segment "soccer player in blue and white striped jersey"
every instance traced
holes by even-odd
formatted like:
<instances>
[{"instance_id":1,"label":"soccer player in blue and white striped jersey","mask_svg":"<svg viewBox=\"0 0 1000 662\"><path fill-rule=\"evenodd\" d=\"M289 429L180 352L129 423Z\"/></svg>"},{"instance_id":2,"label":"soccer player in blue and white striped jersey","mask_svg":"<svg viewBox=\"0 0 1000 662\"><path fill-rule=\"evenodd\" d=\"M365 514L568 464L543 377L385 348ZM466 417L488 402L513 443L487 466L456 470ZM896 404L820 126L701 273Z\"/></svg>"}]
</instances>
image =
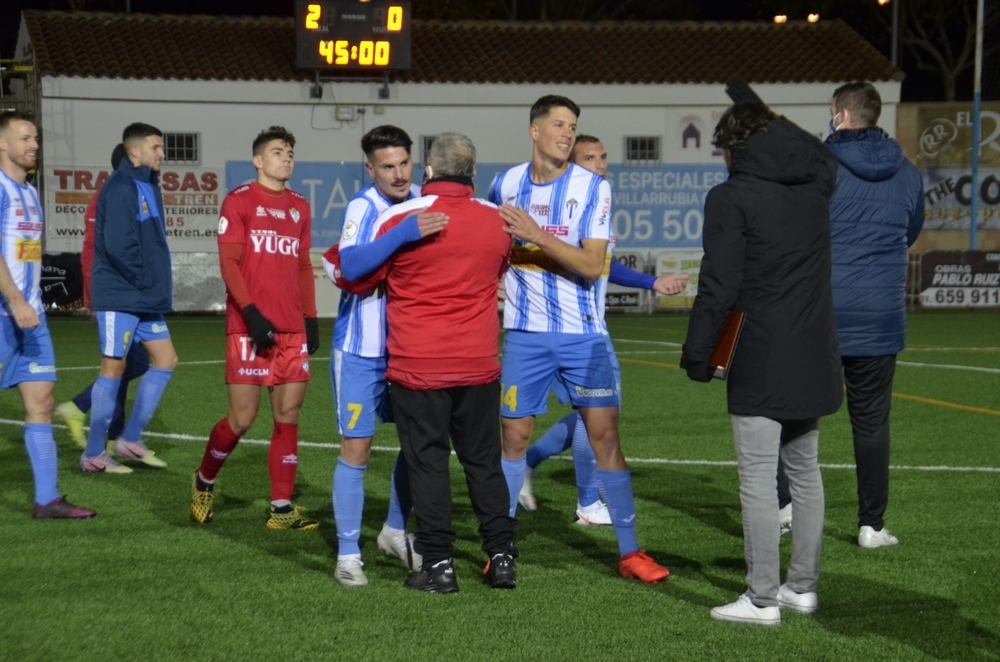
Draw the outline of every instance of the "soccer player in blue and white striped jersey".
<instances>
[{"instance_id":1,"label":"soccer player in blue and white striped jersey","mask_svg":"<svg viewBox=\"0 0 1000 662\"><path fill-rule=\"evenodd\" d=\"M541 97L531 108L529 130L533 146L532 160L496 176L488 198L500 206L500 212L515 240L506 279L501 417L503 426L504 468L510 494L510 512L513 517L525 472L525 456L532 434L535 415L545 412L548 390L556 377L567 387L573 407L579 409L596 456L598 480L604 491L620 551L619 574L646 582L662 581L670 572L639 549L635 534L635 511L631 477L622 454L617 429L619 400L612 363L605 342L606 327L597 303L595 284L608 274L610 259L608 245L611 234L611 190L607 180L570 162L580 109L571 99L552 95Z\"/></svg>"},{"instance_id":2,"label":"soccer player in blue and white striped jersey","mask_svg":"<svg viewBox=\"0 0 1000 662\"><path fill-rule=\"evenodd\" d=\"M359 543L364 499L363 478L369 457L377 419L391 420L385 377L386 349L385 290L380 285L356 294L342 291L333 337L331 373L335 406L341 439L341 452L333 476L332 499L338 538L338 560L334 577L344 586L362 586L368 583L360 557ZM376 239L378 227L375 220L392 205L420 196L420 187L412 184L411 138L401 129L390 124L373 128L362 138L361 145L367 159L365 167L374 182L358 192L347 205L339 247L339 264L343 277L350 281L359 281L376 269L402 244L441 230L446 220L442 214L417 214L417 228L405 223ZM397 557L411 570L419 569L421 560L412 547L412 536L405 533L405 523L412 507L406 463L400 452L393 471L387 517L376 543L385 554ZM333 264L324 257L327 274L336 281ZM406 235L410 229L418 230L415 237Z\"/></svg>"},{"instance_id":3,"label":"soccer player in blue and white striped jersey","mask_svg":"<svg viewBox=\"0 0 1000 662\"><path fill-rule=\"evenodd\" d=\"M30 116L16 112L0 113L0 388L17 387L26 411L24 438L34 478L35 498L34 518L89 519L96 515L95 511L73 505L60 495L57 486L57 455L51 421L54 404L53 392L56 375L54 352L41 300L40 277L42 266L43 214L37 191L27 180L28 171L36 169L39 148L37 128Z\"/></svg>"}]
</instances>

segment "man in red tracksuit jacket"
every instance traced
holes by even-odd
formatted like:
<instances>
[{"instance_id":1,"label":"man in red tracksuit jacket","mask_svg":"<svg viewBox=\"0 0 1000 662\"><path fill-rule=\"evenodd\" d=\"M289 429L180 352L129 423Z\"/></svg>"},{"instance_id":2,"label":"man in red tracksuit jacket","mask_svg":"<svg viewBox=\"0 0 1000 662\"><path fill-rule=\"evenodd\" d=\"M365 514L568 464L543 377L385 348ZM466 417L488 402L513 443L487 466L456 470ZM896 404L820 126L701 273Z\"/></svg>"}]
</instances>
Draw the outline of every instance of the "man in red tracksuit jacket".
<instances>
[{"instance_id":1,"label":"man in red tracksuit jacket","mask_svg":"<svg viewBox=\"0 0 1000 662\"><path fill-rule=\"evenodd\" d=\"M445 213L449 219L443 231L402 247L383 267L387 292L388 364L386 375L401 446L408 465L416 524L415 549L423 556L423 567L405 581L408 588L437 593L452 593L458 590L452 559L455 535L451 525L451 500L449 476L450 437L464 470L474 511L479 519L483 548L489 558L482 581L495 588L515 588L516 578L513 518L509 517L508 490L501 466L501 442L499 432L500 375L497 302L498 281L507 268L510 238L494 205L474 198L475 149L468 137L447 132L436 137L429 152L423 196L390 208L376 222L380 235L411 218L420 210Z\"/></svg>"}]
</instances>

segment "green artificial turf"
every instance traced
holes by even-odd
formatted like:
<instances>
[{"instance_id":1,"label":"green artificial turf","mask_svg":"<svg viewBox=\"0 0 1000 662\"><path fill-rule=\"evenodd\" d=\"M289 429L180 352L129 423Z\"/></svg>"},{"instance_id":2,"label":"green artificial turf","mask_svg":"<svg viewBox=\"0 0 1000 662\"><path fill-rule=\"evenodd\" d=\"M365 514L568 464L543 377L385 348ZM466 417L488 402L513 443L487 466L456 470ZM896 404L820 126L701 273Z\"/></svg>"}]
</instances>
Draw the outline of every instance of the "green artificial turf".
<instances>
[{"instance_id":1,"label":"green artificial turf","mask_svg":"<svg viewBox=\"0 0 1000 662\"><path fill-rule=\"evenodd\" d=\"M908 349L899 356L893 406L893 466L887 524L902 542L895 548L862 551L856 544L856 487L849 422L844 410L822 421L820 444L827 504L819 612L814 618L786 612L779 628L713 622L709 608L731 601L746 588L738 486L723 384L693 384L676 366L687 323L682 316L613 316L608 320L623 368L622 446L632 466L640 544L671 569L670 581L651 587L616 576L617 549L612 530L578 527L571 522L576 495L571 461L556 458L539 466L534 484L541 509L518 517L519 579L516 591L491 591L478 581L484 561L462 473L453 460L458 595L421 595L404 589L405 568L378 552L374 540L384 520L396 440L393 426L381 426L368 470L362 551L369 587L348 589L333 581L336 535L330 512L330 482L338 451L328 372L329 321L322 326L324 348L311 360L313 377L302 413L297 502L322 523L316 532L277 532L264 528L269 490L265 444L272 427L268 405L219 476L214 523L198 526L189 516L190 477L200 460L207 434L227 409L223 380L224 320L181 316L168 321L181 362L149 428L148 443L169 466L124 476L80 474L79 451L57 425L61 489L75 502L100 511L93 521L32 521L33 486L19 426L23 413L15 390L0 396L0 660L776 660L1000 660L1000 313L980 312L911 314ZM60 370L56 402L66 401L96 376L96 331L84 318L49 318ZM554 403L537 422L536 436L566 412ZM791 541L781 542L786 565Z\"/></svg>"}]
</instances>

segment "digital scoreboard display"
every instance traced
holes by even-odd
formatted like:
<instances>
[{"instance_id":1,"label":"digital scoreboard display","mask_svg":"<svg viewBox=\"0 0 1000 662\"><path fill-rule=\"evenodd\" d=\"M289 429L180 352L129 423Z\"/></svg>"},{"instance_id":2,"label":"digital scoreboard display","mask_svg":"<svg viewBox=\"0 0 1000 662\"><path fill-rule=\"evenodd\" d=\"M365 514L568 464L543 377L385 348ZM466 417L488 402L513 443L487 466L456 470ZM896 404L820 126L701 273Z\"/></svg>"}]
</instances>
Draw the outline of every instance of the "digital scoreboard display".
<instances>
[{"instance_id":1,"label":"digital scoreboard display","mask_svg":"<svg viewBox=\"0 0 1000 662\"><path fill-rule=\"evenodd\" d=\"M323 2L311 2L307 0L296 0L295 10L296 32L296 66L301 69L358 71L373 70L405 70L411 68L411 0L335 0Z\"/></svg>"}]
</instances>

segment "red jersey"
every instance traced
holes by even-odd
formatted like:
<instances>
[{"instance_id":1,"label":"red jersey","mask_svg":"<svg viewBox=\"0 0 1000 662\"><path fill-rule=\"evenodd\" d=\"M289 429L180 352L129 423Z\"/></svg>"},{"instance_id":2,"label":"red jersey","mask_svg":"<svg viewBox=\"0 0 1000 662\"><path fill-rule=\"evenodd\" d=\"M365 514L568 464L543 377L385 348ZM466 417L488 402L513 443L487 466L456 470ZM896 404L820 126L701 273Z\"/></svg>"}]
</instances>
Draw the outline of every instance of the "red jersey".
<instances>
[{"instance_id":1,"label":"red jersey","mask_svg":"<svg viewBox=\"0 0 1000 662\"><path fill-rule=\"evenodd\" d=\"M410 389L434 389L485 384L500 378L498 354L499 321L497 292L499 280L507 269L511 241L495 205L474 198L472 185L449 180L432 181L422 187L423 196L396 206L384 213L390 217L378 231L381 235L421 208L448 214L449 222L442 232L402 247L386 265L388 378Z\"/></svg>"},{"instance_id":2,"label":"red jersey","mask_svg":"<svg viewBox=\"0 0 1000 662\"><path fill-rule=\"evenodd\" d=\"M290 190L272 191L254 182L231 191L224 199L220 214L218 241L221 249L222 244L242 244L243 250L239 263L239 269L248 289L251 300L279 332L304 333L304 314L300 284L300 270L308 260L311 243L311 218L309 204L304 197ZM248 333L245 322L231 292L227 290L227 333Z\"/></svg>"},{"instance_id":3,"label":"red jersey","mask_svg":"<svg viewBox=\"0 0 1000 662\"><path fill-rule=\"evenodd\" d=\"M96 209L99 190L94 193L84 213L85 232L80 260L83 280L83 291L84 307L90 308L90 285L95 239Z\"/></svg>"}]
</instances>

